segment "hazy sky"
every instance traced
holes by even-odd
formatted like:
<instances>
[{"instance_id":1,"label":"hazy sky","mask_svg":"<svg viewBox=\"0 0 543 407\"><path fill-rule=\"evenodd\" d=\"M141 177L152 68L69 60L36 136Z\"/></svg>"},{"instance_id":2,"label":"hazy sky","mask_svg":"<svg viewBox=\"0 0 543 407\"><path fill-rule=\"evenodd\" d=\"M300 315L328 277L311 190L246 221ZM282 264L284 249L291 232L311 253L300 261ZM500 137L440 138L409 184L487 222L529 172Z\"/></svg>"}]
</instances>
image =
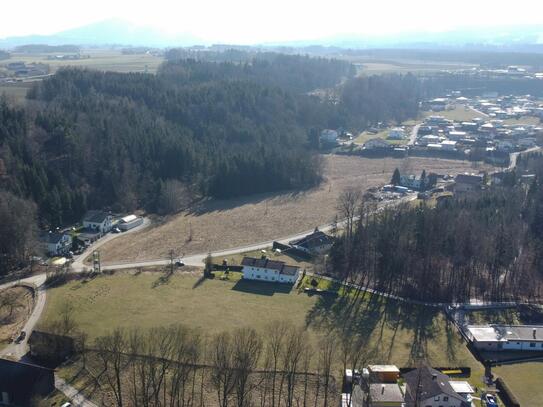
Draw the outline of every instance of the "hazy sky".
<instances>
[{"instance_id":1,"label":"hazy sky","mask_svg":"<svg viewBox=\"0 0 543 407\"><path fill-rule=\"evenodd\" d=\"M383 34L410 31L444 31L459 27L472 26L480 27L510 24L543 24L543 0L525 0L516 2L493 0L326 0L192 0L84 0L37 0L15 1L2 0L0 11L0 38L17 35L38 34L48 34L110 18L121 18L137 24L155 27L172 33L189 32L207 41L246 43L322 38L342 34Z\"/></svg>"}]
</instances>

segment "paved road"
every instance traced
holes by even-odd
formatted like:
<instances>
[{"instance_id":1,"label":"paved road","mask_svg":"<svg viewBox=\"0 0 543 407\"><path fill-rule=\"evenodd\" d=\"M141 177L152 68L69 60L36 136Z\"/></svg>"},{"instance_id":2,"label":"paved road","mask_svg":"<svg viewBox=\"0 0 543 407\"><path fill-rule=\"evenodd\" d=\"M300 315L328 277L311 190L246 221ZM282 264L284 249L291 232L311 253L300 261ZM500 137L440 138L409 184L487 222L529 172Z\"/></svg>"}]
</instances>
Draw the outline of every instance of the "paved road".
<instances>
[{"instance_id":1,"label":"paved road","mask_svg":"<svg viewBox=\"0 0 543 407\"><path fill-rule=\"evenodd\" d=\"M87 399L76 389L67 383L61 378L55 375L55 387L71 400L73 406L78 407L98 407L97 405Z\"/></svg>"},{"instance_id":2,"label":"paved road","mask_svg":"<svg viewBox=\"0 0 543 407\"><path fill-rule=\"evenodd\" d=\"M414 145L416 141L419 129L421 125L420 123L413 127L408 144L409 145Z\"/></svg>"},{"instance_id":3,"label":"paved road","mask_svg":"<svg viewBox=\"0 0 543 407\"><path fill-rule=\"evenodd\" d=\"M9 344L6 348L0 350L0 357L4 357L8 356L13 358L20 359L28 352L27 342L29 337L40 317L44 308L46 300L46 291L44 285L46 278L45 273L20 280L14 281L6 284L0 285L0 290L22 283L29 284L35 286L35 290L34 307L29 318L22 329L26 332L26 338L18 344L14 343Z\"/></svg>"},{"instance_id":4,"label":"paved road","mask_svg":"<svg viewBox=\"0 0 543 407\"><path fill-rule=\"evenodd\" d=\"M241 253L260 250L268 248L272 246L274 241L287 245L289 241L300 239L313 232L314 228L294 235L243 246L216 251L210 253L214 257L225 257ZM143 261L131 261L112 263L102 263L102 270L112 270L127 269L154 266L161 266L169 264L170 259L151 259ZM201 253L190 255L183 257L183 261L186 265L193 266L202 266L209 253ZM410 194L403 199L396 201L392 201L380 204L377 210L381 210L387 206L393 206L403 202L407 202L416 199L417 194ZM331 224L326 224L318 227L321 231L326 232L330 231L334 226ZM75 272L80 272L81 268L72 266ZM339 222L337 226L342 227L345 222Z\"/></svg>"}]
</instances>

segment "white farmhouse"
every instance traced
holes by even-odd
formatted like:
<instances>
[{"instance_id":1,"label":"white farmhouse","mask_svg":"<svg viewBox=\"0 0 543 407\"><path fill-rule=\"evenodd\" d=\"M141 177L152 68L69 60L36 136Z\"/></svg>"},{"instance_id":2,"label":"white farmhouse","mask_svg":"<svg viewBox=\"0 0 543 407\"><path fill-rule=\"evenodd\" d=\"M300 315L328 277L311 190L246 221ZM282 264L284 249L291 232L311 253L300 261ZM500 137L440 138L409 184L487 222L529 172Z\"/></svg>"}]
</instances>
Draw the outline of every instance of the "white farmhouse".
<instances>
[{"instance_id":1,"label":"white farmhouse","mask_svg":"<svg viewBox=\"0 0 543 407\"><path fill-rule=\"evenodd\" d=\"M107 233L111 230L112 226L113 219L111 215L105 212L101 211L93 210L89 210L85 215L83 219L83 227L85 228L101 234Z\"/></svg>"},{"instance_id":2,"label":"white farmhouse","mask_svg":"<svg viewBox=\"0 0 543 407\"><path fill-rule=\"evenodd\" d=\"M245 279L284 283L295 283L298 278L299 272L299 267L287 265L284 262L271 260L265 257L260 259L249 257L244 257L241 263L242 267L243 277Z\"/></svg>"},{"instance_id":3,"label":"white farmhouse","mask_svg":"<svg viewBox=\"0 0 543 407\"><path fill-rule=\"evenodd\" d=\"M402 140L406 138L404 129L400 127L397 127L390 130L387 138L391 140Z\"/></svg>"},{"instance_id":4,"label":"white farmhouse","mask_svg":"<svg viewBox=\"0 0 543 407\"><path fill-rule=\"evenodd\" d=\"M41 236L42 243L47 254L53 256L64 255L68 253L71 248L72 244L72 236L66 233L49 232Z\"/></svg>"}]
</instances>

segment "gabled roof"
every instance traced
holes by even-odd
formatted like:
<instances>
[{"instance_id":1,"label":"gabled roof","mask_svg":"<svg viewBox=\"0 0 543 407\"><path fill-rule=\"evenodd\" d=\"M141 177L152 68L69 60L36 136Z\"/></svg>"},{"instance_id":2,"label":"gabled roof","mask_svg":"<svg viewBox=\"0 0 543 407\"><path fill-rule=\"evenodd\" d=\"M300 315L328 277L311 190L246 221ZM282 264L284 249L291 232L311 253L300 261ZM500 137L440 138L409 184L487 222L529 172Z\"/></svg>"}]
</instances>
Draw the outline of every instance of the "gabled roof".
<instances>
[{"instance_id":1,"label":"gabled roof","mask_svg":"<svg viewBox=\"0 0 543 407\"><path fill-rule=\"evenodd\" d=\"M458 183L470 184L477 185L481 184L483 180L483 176L482 175L458 174L454 180Z\"/></svg>"},{"instance_id":2,"label":"gabled roof","mask_svg":"<svg viewBox=\"0 0 543 407\"><path fill-rule=\"evenodd\" d=\"M450 380L448 376L430 367L423 367L419 369L415 369L403 375L407 386L405 398L408 406L413 406L416 401L420 401L432 398L438 395L443 394L465 402L466 400L454 391L449 382Z\"/></svg>"},{"instance_id":3,"label":"gabled roof","mask_svg":"<svg viewBox=\"0 0 543 407\"><path fill-rule=\"evenodd\" d=\"M109 214L103 211L97 210L88 210L83 219L84 222L97 223L101 223L105 221L108 216L110 216Z\"/></svg>"},{"instance_id":4,"label":"gabled roof","mask_svg":"<svg viewBox=\"0 0 543 407\"><path fill-rule=\"evenodd\" d=\"M250 257L244 257L240 265L245 266L269 269L279 271L280 274L289 275L295 275L299 268L300 267L287 265L284 262L271 260L264 258L259 259Z\"/></svg>"},{"instance_id":5,"label":"gabled roof","mask_svg":"<svg viewBox=\"0 0 543 407\"><path fill-rule=\"evenodd\" d=\"M334 243L333 242L333 238L327 235L323 232L316 229L314 232L306 236L301 239L297 240L291 242L292 245L304 247L308 249Z\"/></svg>"},{"instance_id":6,"label":"gabled roof","mask_svg":"<svg viewBox=\"0 0 543 407\"><path fill-rule=\"evenodd\" d=\"M41 239L46 243L51 244L57 244L61 241L65 234L63 233L54 232L51 232L41 235Z\"/></svg>"}]
</instances>

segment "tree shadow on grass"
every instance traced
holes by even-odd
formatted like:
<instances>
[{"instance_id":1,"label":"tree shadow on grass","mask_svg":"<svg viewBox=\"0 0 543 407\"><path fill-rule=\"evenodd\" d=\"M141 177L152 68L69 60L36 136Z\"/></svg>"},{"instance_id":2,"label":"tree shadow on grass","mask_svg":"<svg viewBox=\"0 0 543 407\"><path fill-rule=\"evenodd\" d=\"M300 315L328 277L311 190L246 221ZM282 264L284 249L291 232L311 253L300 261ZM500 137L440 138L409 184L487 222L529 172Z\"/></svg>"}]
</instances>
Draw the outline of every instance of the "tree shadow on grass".
<instances>
[{"instance_id":1,"label":"tree shadow on grass","mask_svg":"<svg viewBox=\"0 0 543 407\"><path fill-rule=\"evenodd\" d=\"M395 348L402 345L398 343L398 333L402 330L410 331L410 342L405 345L409 347L408 359L411 364L419 360L428 358L428 344L438 335L435 319L439 313L439 309L404 303L377 295L366 293L356 300L349 296L341 296L337 298L321 297L306 316L306 326L327 332L334 330L345 335L351 335L368 349L365 353L377 356L382 362L391 361ZM447 342L448 347L447 352L452 356L454 342L451 337Z\"/></svg>"},{"instance_id":2,"label":"tree shadow on grass","mask_svg":"<svg viewBox=\"0 0 543 407\"><path fill-rule=\"evenodd\" d=\"M272 296L277 293L284 294L289 294L292 290L293 286L290 284L259 281L252 281L241 279L232 287L232 290L259 295Z\"/></svg>"}]
</instances>

